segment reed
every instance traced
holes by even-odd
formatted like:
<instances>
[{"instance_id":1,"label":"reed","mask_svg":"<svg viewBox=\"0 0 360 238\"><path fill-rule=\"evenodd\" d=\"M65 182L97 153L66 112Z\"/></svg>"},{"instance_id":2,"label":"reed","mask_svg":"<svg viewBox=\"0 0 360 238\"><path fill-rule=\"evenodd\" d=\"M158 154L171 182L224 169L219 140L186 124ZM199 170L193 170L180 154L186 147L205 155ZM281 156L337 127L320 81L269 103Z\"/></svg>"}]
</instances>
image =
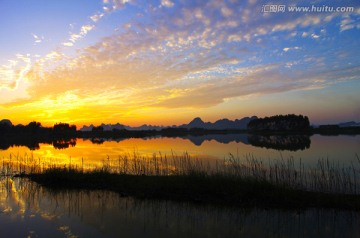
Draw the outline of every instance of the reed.
<instances>
[{"instance_id":1,"label":"reed","mask_svg":"<svg viewBox=\"0 0 360 238\"><path fill-rule=\"evenodd\" d=\"M293 189L308 191L313 191L326 193L345 194L360 194L360 160L358 155L356 155L356 161L347 166L341 165L337 162L331 162L328 158L324 159L319 159L315 167L306 166L301 159L287 158L280 157L279 159L265 161L250 154L242 156L231 154L227 155L224 159L215 161L205 160L190 156L186 151L180 155L173 153L169 156L158 153L151 156L143 156L135 152L134 153L121 155L114 159L107 157L103 159L101 165L85 164L83 157L79 163L70 162L66 164L57 164L55 159L45 161L40 158L36 158L31 154L26 154L22 156L10 154L9 158L3 158L0 169L0 174L4 176L25 175L33 174L66 172L65 171L80 173L95 173L125 175L148 176L179 176L213 178L223 178L237 180L248 180L268 183L272 185Z\"/></svg>"}]
</instances>

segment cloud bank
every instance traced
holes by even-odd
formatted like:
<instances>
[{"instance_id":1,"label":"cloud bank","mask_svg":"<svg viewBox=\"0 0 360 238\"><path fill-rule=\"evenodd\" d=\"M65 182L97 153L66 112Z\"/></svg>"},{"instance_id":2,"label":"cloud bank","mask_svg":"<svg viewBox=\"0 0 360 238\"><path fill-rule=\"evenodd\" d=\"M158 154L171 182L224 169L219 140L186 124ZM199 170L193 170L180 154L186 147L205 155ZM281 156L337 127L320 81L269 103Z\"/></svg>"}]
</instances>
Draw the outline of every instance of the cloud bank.
<instances>
[{"instance_id":1,"label":"cloud bank","mask_svg":"<svg viewBox=\"0 0 360 238\"><path fill-rule=\"evenodd\" d=\"M83 107L88 105L104 107L113 112L115 107L118 111L134 110L141 108L206 108L219 105L230 99L239 99L254 95L258 96L303 90L317 90L341 83L359 80L360 70L359 57L354 48L358 51L359 47L355 39L349 36L353 30L358 36L360 11L343 14L335 13L266 13L261 11L263 5L256 1L179 1L162 0L158 4L139 1L104 0L103 9L89 17L92 23L82 25L78 33L70 35L64 46L74 46L77 41L86 37L89 32L96 32L104 18L109 18L124 14L127 9L131 9L129 20L120 24L114 24L114 31L107 36L99 39L96 43L77 50L75 54L68 56L60 51L55 51L35 61L23 74L31 84L27 91L30 97L28 103L41 102L45 100L72 101ZM10 76L8 70L15 62L10 62L8 66L1 66L0 73L6 80L0 80L0 87L13 88L22 73ZM14 106L26 103L23 99L6 105ZM353 0L354 7L360 4ZM34 35L34 40L40 40L38 36ZM342 45L337 44L342 39Z\"/></svg>"}]
</instances>

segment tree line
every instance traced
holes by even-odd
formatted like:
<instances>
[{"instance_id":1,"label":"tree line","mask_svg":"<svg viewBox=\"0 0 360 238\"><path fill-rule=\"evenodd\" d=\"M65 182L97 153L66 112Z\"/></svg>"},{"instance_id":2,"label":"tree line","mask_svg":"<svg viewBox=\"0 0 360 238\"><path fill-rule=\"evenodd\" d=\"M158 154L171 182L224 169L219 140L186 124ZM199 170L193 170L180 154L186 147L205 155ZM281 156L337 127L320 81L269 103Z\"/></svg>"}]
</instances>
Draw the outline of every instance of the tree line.
<instances>
[{"instance_id":1,"label":"tree line","mask_svg":"<svg viewBox=\"0 0 360 238\"><path fill-rule=\"evenodd\" d=\"M71 125L67 123L57 123L52 127L46 127L42 126L40 122L33 121L26 125L12 125L11 122L7 121L6 123L0 123L0 131L1 135L11 134L20 135L59 135L57 136L66 135L73 135L75 134L77 130L76 125Z\"/></svg>"},{"instance_id":2,"label":"tree line","mask_svg":"<svg viewBox=\"0 0 360 238\"><path fill-rule=\"evenodd\" d=\"M247 128L248 130L255 131L307 131L311 129L310 124L310 122L307 116L299 115L290 114L286 115L279 115L268 117L255 119L249 122Z\"/></svg>"}]
</instances>

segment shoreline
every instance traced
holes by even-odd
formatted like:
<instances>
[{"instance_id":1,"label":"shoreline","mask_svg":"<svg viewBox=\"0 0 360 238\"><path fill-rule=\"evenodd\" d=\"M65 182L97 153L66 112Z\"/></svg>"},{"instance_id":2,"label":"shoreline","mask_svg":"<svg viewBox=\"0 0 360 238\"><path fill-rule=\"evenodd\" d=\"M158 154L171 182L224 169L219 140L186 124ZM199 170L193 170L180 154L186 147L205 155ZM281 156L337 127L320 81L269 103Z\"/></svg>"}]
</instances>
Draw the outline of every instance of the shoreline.
<instances>
[{"instance_id":1,"label":"shoreline","mask_svg":"<svg viewBox=\"0 0 360 238\"><path fill-rule=\"evenodd\" d=\"M247 142L254 146L284 150L296 150L309 148L311 143L311 136L315 135L328 136L338 136L342 135L355 136L360 135L360 127L351 127L353 128L327 129L314 128L306 131L274 131L264 130L260 131L240 130L204 130L200 129L192 130L173 130L157 131L153 130L143 131L129 131L125 130L105 131L78 131L71 133L60 134L52 133L4 133L0 134L0 148L4 150L13 146L26 146L32 150L36 150L40 147L39 143L51 144L56 148L62 149L72 146L76 146L76 139L91 140L93 144L101 144L107 140L118 140L136 138L155 138L159 137L166 138L187 138L216 137L220 137L230 135L244 135ZM274 136L279 138L284 137L288 137L288 144L282 144L272 140ZM245 138L238 138L240 141Z\"/></svg>"},{"instance_id":2,"label":"shoreline","mask_svg":"<svg viewBox=\"0 0 360 238\"><path fill-rule=\"evenodd\" d=\"M149 199L168 200L225 206L232 206L250 208L277 209L306 209L310 208L329 209L338 209L360 211L360 195L327 193L312 191L306 191L302 189L285 186L275 185L263 180L259 180L252 178L241 178L223 175L210 175L196 174L164 176L154 175L153 176L143 175L116 174L103 171L82 172L71 169L51 169L42 173L23 175L19 175L19 177L25 177L49 189L76 189L105 190L115 192L122 196L131 196L142 199Z\"/></svg>"}]
</instances>

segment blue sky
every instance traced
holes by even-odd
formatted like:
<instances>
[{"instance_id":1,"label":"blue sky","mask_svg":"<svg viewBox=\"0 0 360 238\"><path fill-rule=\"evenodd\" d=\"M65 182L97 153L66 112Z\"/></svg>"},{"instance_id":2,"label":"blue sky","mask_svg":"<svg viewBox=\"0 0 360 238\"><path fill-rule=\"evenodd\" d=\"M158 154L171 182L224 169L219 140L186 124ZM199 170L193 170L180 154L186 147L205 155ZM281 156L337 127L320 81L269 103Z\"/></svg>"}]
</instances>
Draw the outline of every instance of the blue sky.
<instances>
[{"instance_id":1,"label":"blue sky","mask_svg":"<svg viewBox=\"0 0 360 238\"><path fill-rule=\"evenodd\" d=\"M1 0L0 5L1 14L0 43L0 114L18 124L34 120L51 125L56 122L63 121L80 124L103 122L136 125L147 123L168 125L185 123L197 115L210 122L224 117L232 119L253 115L266 116L291 113L307 115L313 124L332 123L351 120L360 121L360 45L360 3L356 1L312 1L308 3L301 1L261 1L257 0L239 1L182 1L100 0L96 1L74 0L25 0L19 1ZM292 7L332 7L335 11L304 12L292 12L287 8ZM270 6L285 6L285 12L265 12L261 10ZM336 11L336 7L352 7L346 11Z\"/></svg>"}]
</instances>

